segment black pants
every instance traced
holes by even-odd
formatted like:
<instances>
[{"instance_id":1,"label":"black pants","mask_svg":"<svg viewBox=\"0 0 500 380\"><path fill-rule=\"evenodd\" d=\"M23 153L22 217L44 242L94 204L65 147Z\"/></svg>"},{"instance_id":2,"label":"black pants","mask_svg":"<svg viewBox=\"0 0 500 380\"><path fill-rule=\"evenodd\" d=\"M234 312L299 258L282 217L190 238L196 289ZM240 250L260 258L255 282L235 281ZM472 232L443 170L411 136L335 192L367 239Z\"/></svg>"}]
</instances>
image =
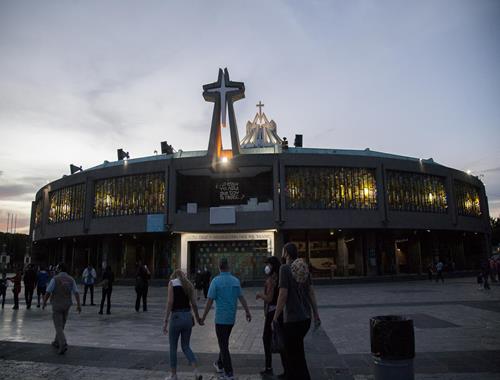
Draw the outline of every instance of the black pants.
<instances>
[{"instance_id":1,"label":"black pants","mask_svg":"<svg viewBox=\"0 0 500 380\"><path fill-rule=\"evenodd\" d=\"M34 287L25 285L25 301L27 309L29 309L31 306L33 296L34 292Z\"/></svg>"},{"instance_id":2,"label":"black pants","mask_svg":"<svg viewBox=\"0 0 500 380\"><path fill-rule=\"evenodd\" d=\"M140 287L136 287L136 296L135 311L139 311L141 299L142 297L143 307L143 311L147 311L147 301L148 285Z\"/></svg>"},{"instance_id":3,"label":"black pants","mask_svg":"<svg viewBox=\"0 0 500 380\"><path fill-rule=\"evenodd\" d=\"M0 288L0 296L2 299L1 306L2 310L4 308L6 293L6 288L2 288L1 290Z\"/></svg>"},{"instance_id":4,"label":"black pants","mask_svg":"<svg viewBox=\"0 0 500 380\"><path fill-rule=\"evenodd\" d=\"M38 286L37 289L37 305L40 306L40 298L46 294L46 286Z\"/></svg>"},{"instance_id":5,"label":"black pants","mask_svg":"<svg viewBox=\"0 0 500 380\"><path fill-rule=\"evenodd\" d=\"M443 276L442 271L437 271L436 280L437 283L439 280L440 278L441 280L444 284L444 280Z\"/></svg>"},{"instance_id":6,"label":"black pants","mask_svg":"<svg viewBox=\"0 0 500 380\"><path fill-rule=\"evenodd\" d=\"M112 288L110 287L108 288L103 288L102 291L102 296L100 306L100 311L102 314L105 300L106 298L107 304L107 314L109 314L111 305L110 301L112 290Z\"/></svg>"},{"instance_id":7,"label":"black pants","mask_svg":"<svg viewBox=\"0 0 500 380\"><path fill-rule=\"evenodd\" d=\"M229 340L233 325L228 325L216 324L216 333L220 352L219 355L218 364L219 368L224 368L225 375L231 376L233 375L233 371L231 358L229 350Z\"/></svg>"},{"instance_id":8,"label":"black pants","mask_svg":"<svg viewBox=\"0 0 500 380\"><path fill-rule=\"evenodd\" d=\"M209 287L208 285L204 285L203 288L203 290L204 298L207 299L207 296Z\"/></svg>"},{"instance_id":9,"label":"black pants","mask_svg":"<svg viewBox=\"0 0 500 380\"><path fill-rule=\"evenodd\" d=\"M265 356L265 369L272 369L272 354L271 350L272 332L272 321L275 315L275 311L271 311L266 314L265 318L265 322L263 334L263 341ZM282 365L285 371L285 365L284 354L280 353ZM283 322L282 319L282 313L278 320L281 326ZM284 373L286 374L286 370Z\"/></svg>"},{"instance_id":10,"label":"black pants","mask_svg":"<svg viewBox=\"0 0 500 380\"><path fill-rule=\"evenodd\" d=\"M83 304L84 306L86 303L86 298L88 290L90 289L91 303L91 305L94 305L94 285L92 284L85 284L84 287Z\"/></svg>"},{"instance_id":11,"label":"black pants","mask_svg":"<svg viewBox=\"0 0 500 380\"><path fill-rule=\"evenodd\" d=\"M19 308L19 292L14 290L13 291L14 307L12 308L17 309Z\"/></svg>"},{"instance_id":12,"label":"black pants","mask_svg":"<svg viewBox=\"0 0 500 380\"><path fill-rule=\"evenodd\" d=\"M285 371L287 375L287 380L310 380L310 376L307 365L304 348L304 339L311 325L311 319L301 321L284 323L283 328L285 348Z\"/></svg>"}]
</instances>

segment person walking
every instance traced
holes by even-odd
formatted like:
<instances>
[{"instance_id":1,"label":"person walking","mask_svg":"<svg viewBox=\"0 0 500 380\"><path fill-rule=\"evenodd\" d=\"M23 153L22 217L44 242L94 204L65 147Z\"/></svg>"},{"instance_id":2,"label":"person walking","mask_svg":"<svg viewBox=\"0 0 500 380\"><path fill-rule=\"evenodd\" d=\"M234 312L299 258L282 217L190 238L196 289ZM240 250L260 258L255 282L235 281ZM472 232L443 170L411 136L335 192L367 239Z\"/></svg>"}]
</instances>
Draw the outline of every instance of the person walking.
<instances>
[{"instance_id":1,"label":"person walking","mask_svg":"<svg viewBox=\"0 0 500 380\"><path fill-rule=\"evenodd\" d=\"M194 322L192 312L193 310L197 323L201 325L195 295L195 290L192 284L181 270L177 268L171 276L168 286L168 298L165 319L163 329L164 334L169 336L170 360L171 376L166 380L177 380L177 351L179 336L181 339L181 347L189 363L193 368L194 380L202 380L202 376L198 372L196 358L190 346L190 339Z\"/></svg>"},{"instance_id":2,"label":"person walking","mask_svg":"<svg viewBox=\"0 0 500 380\"><path fill-rule=\"evenodd\" d=\"M49 281L49 274L45 269L43 266L38 272L37 275L37 286L36 284L37 292L37 308L41 307L40 306L40 298L44 296L46 293L46 288Z\"/></svg>"},{"instance_id":3,"label":"person walking","mask_svg":"<svg viewBox=\"0 0 500 380\"><path fill-rule=\"evenodd\" d=\"M440 259L436 264L436 284L441 278L442 283L444 283L444 279L443 274L444 265Z\"/></svg>"},{"instance_id":4,"label":"person walking","mask_svg":"<svg viewBox=\"0 0 500 380\"><path fill-rule=\"evenodd\" d=\"M13 283L13 287L12 291L13 293L14 305L13 309L18 311L19 307L19 294L21 290L22 271L18 270L15 276L14 277L6 278Z\"/></svg>"},{"instance_id":5,"label":"person walking","mask_svg":"<svg viewBox=\"0 0 500 380\"><path fill-rule=\"evenodd\" d=\"M482 272L483 282L483 286L485 290L490 290L489 280L490 272L490 266L488 261L484 261L482 265Z\"/></svg>"},{"instance_id":6,"label":"person walking","mask_svg":"<svg viewBox=\"0 0 500 380\"><path fill-rule=\"evenodd\" d=\"M94 284L97 277L96 271L95 270L90 263L89 263L87 267L84 269L82 276L83 281L84 285L84 291L82 307L86 305L86 299L88 290L90 289L91 306L95 306L94 301Z\"/></svg>"},{"instance_id":7,"label":"person walking","mask_svg":"<svg viewBox=\"0 0 500 380\"><path fill-rule=\"evenodd\" d=\"M264 309L265 319L263 335L263 341L265 356L265 369L259 373L263 376L272 376L273 374L271 343L272 337L272 322L275 313L279 290L279 271L281 264L278 258L273 255L266 260L266 265L264 270L267 277L265 283L263 293L257 293L256 298L258 300L260 299L264 301ZM282 322L282 318L280 318L280 323ZM282 364L284 362L282 356ZM283 374L283 378L287 375Z\"/></svg>"},{"instance_id":8,"label":"person walking","mask_svg":"<svg viewBox=\"0 0 500 380\"><path fill-rule=\"evenodd\" d=\"M139 312L140 305L142 297L143 312L147 312L147 298L149 283L150 276L151 274L148 268L145 264L143 265L141 260L138 260L137 270L136 275L136 283L135 287L136 295L136 299L135 308L136 312Z\"/></svg>"},{"instance_id":9,"label":"person walking","mask_svg":"<svg viewBox=\"0 0 500 380\"><path fill-rule=\"evenodd\" d=\"M432 262L430 262L427 267L428 277L428 278L431 282L433 278L434 267Z\"/></svg>"},{"instance_id":10,"label":"person walking","mask_svg":"<svg viewBox=\"0 0 500 380\"><path fill-rule=\"evenodd\" d=\"M111 305L110 298L111 300L112 289L114 281L114 274L111 269L111 266L108 265L105 270L103 274L103 281L101 282L102 288L102 294L99 313L101 316L103 313L103 309L105 300L106 298L107 304L106 314L111 314L110 309Z\"/></svg>"},{"instance_id":11,"label":"person walking","mask_svg":"<svg viewBox=\"0 0 500 380\"><path fill-rule=\"evenodd\" d=\"M214 364L215 369L220 375L219 379L230 380L234 380L232 363L229 348L229 338L236 319L237 301L239 300L245 311L246 315L246 319L249 323L252 318L246 300L242 294L241 290L240 281L230 273L227 258L222 257L219 262L219 266L220 274L211 281L208 293L208 299L200 323L203 324L207 315L211 308L214 301L216 302L215 323L215 327L219 348L219 358Z\"/></svg>"},{"instance_id":12,"label":"person walking","mask_svg":"<svg viewBox=\"0 0 500 380\"><path fill-rule=\"evenodd\" d=\"M320 321L314 289L313 289L307 264L302 259L298 258L297 246L291 242L284 245L282 253L282 260L286 263L280 267L279 280L279 294L275 314L273 318L273 324L278 323L278 319L283 312L283 328L285 371L288 380L310 380L310 376L307 365L304 348L304 338L310 328L311 322L311 308L313 313L315 329L319 327Z\"/></svg>"},{"instance_id":13,"label":"person walking","mask_svg":"<svg viewBox=\"0 0 500 380\"><path fill-rule=\"evenodd\" d=\"M36 280L37 278L36 273L33 268L31 264L28 264L24 272L23 278L26 308L30 310L34 291L34 289L36 285Z\"/></svg>"},{"instance_id":14,"label":"person walking","mask_svg":"<svg viewBox=\"0 0 500 380\"><path fill-rule=\"evenodd\" d=\"M1 303L1 308L4 309L4 308L6 293L8 287L8 283L6 275L5 271L4 273L3 271L2 276L0 279L0 296L2 300Z\"/></svg>"},{"instance_id":15,"label":"person walking","mask_svg":"<svg viewBox=\"0 0 500 380\"><path fill-rule=\"evenodd\" d=\"M203 292L205 300L207 299L208 291L210 283L211 277L211 273L205 265L203 272L202 271L202 276Z\"/></svg>"},{"instance_id":16,"label":"person walking","mask_svg":"<svg viewBox=\"0 0 500 380\"><path fill-rule=\"evenodd\" d=\"M56 268L56 274L50 281L47 287L45 296L43 298L43 302L42 309L45 309L48 299L50 298L52 306L52 314L56 335L54 341L52 342L52 346L58 349L58 354L63 355L67 350L67 343L64 331L70 308L72 305L72 295L74 296L77 303L77 310L79 314L81 312L80 299L78 289L75 280L71 276L66 273L65 263L60 263Z\"/></svg>"}]
</instances>

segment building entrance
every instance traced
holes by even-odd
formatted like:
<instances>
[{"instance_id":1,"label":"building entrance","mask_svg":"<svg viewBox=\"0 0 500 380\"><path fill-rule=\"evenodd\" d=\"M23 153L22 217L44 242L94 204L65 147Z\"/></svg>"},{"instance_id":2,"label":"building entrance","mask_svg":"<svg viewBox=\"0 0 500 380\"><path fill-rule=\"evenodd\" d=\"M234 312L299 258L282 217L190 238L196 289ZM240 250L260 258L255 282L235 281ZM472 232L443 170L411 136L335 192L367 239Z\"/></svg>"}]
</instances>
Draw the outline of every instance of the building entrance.
<instances>
[{"instance_id":1,"label":"building entrance","mask_svg":"<svg viewBox=\"0 0 500 380\"><path fill-rule=\"evenodd\" d=\"M264 278L264 262L266 257L274 255L274 231L260 231L256 232L226 233L183 233L181 236L181 268L188 273L193 274L199 269L203 269L206 267L214 276L219 272L218 265L220 257L226 257L229 262L231 272L242 281L260 280Z\"/></svg>"},{"instance_id":2,"label":"building entrance","mask_svg":"<svg viewBox=\"0 0 500 380\"><path fill-rule=\"evenodd\" d=\"M264 261L269 254L266 240L248 240L246 241L215 241L193 242L189 243L190 265L190 271L193 275L198 269L204 270L205 266L214 276L219 272L218 265L220 258L227 257L231 272L242 281L247 281L260 279L264 279Z\"/></svg>"}]
</instances>

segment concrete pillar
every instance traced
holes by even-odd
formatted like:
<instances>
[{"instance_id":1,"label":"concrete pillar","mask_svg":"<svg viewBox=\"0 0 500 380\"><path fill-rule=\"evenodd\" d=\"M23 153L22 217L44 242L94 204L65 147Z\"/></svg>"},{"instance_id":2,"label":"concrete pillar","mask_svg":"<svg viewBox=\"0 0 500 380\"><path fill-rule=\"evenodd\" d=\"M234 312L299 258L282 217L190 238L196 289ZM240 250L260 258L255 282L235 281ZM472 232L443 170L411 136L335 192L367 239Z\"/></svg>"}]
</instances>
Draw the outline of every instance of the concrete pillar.
<instances>
[{"instance_id":1,"label":"concrete pillar","mask_svg":"<svg viewBox=\"0 0 500 380\"><path fill-rule=\"evenodd\" d=\"M410 265L410 273L417 273L421 274L423 269L422 270L422 265L421 248L420 241L418 237L414 237L409 240L408 249L408 258Z\"/></svg>"},{"instance_id":2,"label":"concrete pillar","mask_svg":"<svg viewBox=\"0 0 500 380\"><path fill-rule=\"evenodd\" d=\"M366 244L366 256L367 264L366 262L367 270L367 276L377 276L377 247L376 236L375 232L371 231L365 234Z\"/></svg>"},{"instance_id":3,"label":"concrete pillar","mask_svg":"<svg viewBox=\"0 0 500 380\"><path fill-rule=\"evenodd\" d=\"M356 275L361 276L365 275L364 266L363 244L363 237L362 233L357 233L359 234L356 234L354 243L355 249L355 271Z\"/></svg>"},{"instance_id":4,"label":"concrete pillar","mask_svg":"<svg viewBox=\"0 0 500 380\"><path fill-rule=\"evenodd\" d=\"M465 257L464 243L463 236L460 236L456 238L452 247L453 251L453 259L455 262L455 267L457 270L461 270L465 269L466 264Z\"/></svg>"},{"instance_id":5,"label":"concrete pillar","mask_svg":"<svg viewBox=\"0 0 500 380\"><path fill-rule=\"evenodd\" d=\"M348 251L347 246L345 242L345 238L343 237L339 237L337 241L338 258L337 267L337 271L338 275L343 276L347 276L348 274Z\"/></svg>"}]
</instances>

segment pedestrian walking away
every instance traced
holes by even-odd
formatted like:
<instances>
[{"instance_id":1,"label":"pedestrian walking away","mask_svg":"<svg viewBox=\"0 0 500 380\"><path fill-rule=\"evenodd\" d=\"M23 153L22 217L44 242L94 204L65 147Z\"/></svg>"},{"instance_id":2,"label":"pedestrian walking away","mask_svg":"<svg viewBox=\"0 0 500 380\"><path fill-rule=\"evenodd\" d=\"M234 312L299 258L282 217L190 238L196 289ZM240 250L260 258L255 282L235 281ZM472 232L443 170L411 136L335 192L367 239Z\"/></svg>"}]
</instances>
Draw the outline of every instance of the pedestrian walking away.
<instances>
[{"instance_id":1,"label":"pedestrian walking away","mask_svg":"<svg viewBox=\"0 0 500 380\"><path fill-rule=\"evenodd\" d=\"M276 310L272 323L276 323L283 312L283 328L285 371L288 380L310 380L310 376L307 365L304 348L304 338L310 328L311 322L311 309L313 314L315 328L320 327L320 321L314 289L313 289L307 264L302 259L298 258L297 247L292 243L288 243L283 247L282 256L282 262L286 263L280 267L279 282L279 292Z\"/></svg>"},{"instance_id":2,"label":"pedestrian walking away","mask_svg":"<svg viewBox=\"0 0 500 380\"><path fill-rule=\"evenodd\" d=\"M202 276L203 292L205 300L207 299L208 291L210 283L211 277L211 273L205 265L203 272L202 271Z\"/></svg>"},{"instance_id":3,"label":"pedestrian walking away","mask_svg":"<svg viewBox=\"0 0 500 380\"><path fill-rule=\"evenodd\" d=\"M87 267L84 269L82 276L83 281L84 285L83 306L87 305L86 304L86 298L88 290L90 290L91 306L94 306L94 286L97 276L95 269L94 269L90 263L89 263Z\"/></svg>"},{"instance_id":4,"label":"pedestrian walking away","mask_svg":"<svg viewBox=\"0 0 500 380\"><path fill-rule=\"evenodd\" d=\"M22 271L18 270L15 276L13 277L7 278L7 280L11 281L13 284L13 290L12 288L14 304L13 310L18 310L19 308L19 294L21 290Z\"/></svg>"},{"instance_id":5,"label":"pedestrian walking away","mask_svg":"<svg viewBox=\"0 0 500 380\"><path fill-rule=\"evenodd\" d=\"M444 283L444 279L443 274L444 265L440 259L437 264L436 262L436 284L441 278L442 283Z\"/></svg>"},{"instance_id":6,"label":"pedestrian walking away","mask_svg":"<svg viewBox=\"0 0 500 380\"><path fill-rule=\"evenodd\" d=\"M23 277L25 296L26 309L30 309L34 292L34 289L36 285L36 277L37 279L36 273L31 264L28 264L25 269Z\"/></svg>"},{"instance_id":7,"label":"pedestrian walking away","mask_svg":"<svg viewBox=\"0 0 500 380\"><path fill-rule=\"evenodd\" d=\"M49 281L49 274L44 267L40 268L37 274L37 286L36 284L37 292L37 308L41 307L40 306L40 300L46 293L46 288Z\"/></svg>"},{"instance_id":8,"label":"pedestrian walking away","mask_svg":"<svg viewBox=\"0 0 500 380\"><path fill-rule=\"evenodd\" d=\"M216 302L215 323L215 327L219 348L219 358L214 364L215 369L220 375L219 379L230 380L234 379L232 363L229 348L229 338L236 319L237 301L239 300L245 311L247 321L250 322L252 317L246 301L241 291L240 281L229 272L229 265L227 259L223 257L219 262L219 266L220 274L211 281L208 293L208 297L204 312L200 322L204 323L206 317L211 308L214 301Z\"/></svg>"},{"instance_id":9,"label":"pedestrian walking away","mask_svg":"<svg viewBox=\"0 0 500 380\"><path fill-rule=\"evenodd\" d=\"M433 262L429 263L427 267L428 277L429 280L432 281L433 277L434 268L432 263Z\"/></svg>"},{"instance_id":10,"label":"pedestrian walking away","mask_svg":"<svg viewBox=\"0 0 500 380\"><path fill-rule=\"evenodd\" d=\"M114 281L114 274L111 269L111 266L108 265L105 270L103 274L103 278L100 284L102 288L102 296L101 298L99 314L103 315L103 310L105 299L107 302L107 309L106 314L111 314L110 310L111 306L111 299L112 289Z\"/></svg>"},{"instance_id":11,"label":"pedestrian walking away","mask_svg":"<svg viewBox=\"0 0 500 380\"><path fill-rule=\"evenodd\" d=\"M144 312L147 312L147 297L149 284L149 280L151 276L151 274L148 268L145 264L143 265L140 259L137 264L136 281L135 289L136 293L136 298L135 309L137 313L140 308L141 299L142 299L143 309Z\"/></svg>"},{"instance_id":12,"label":"pedestrian walking away","mask_svg":"<svg viewBox=\"0 0 500 380\"><path fill-rule=\"evenodd\" d=\"M164 334L168 334L169 338L169 346L171 375L166 380L178 380L177 375L177 351L179 336L181 339L181 348L193 370L194 380L202 380L202 376L198 373L197 360L190 346L190 340L195 317L198 324L201 324L197 305L196 301L195 290L192 284L187 278L183 271L177 268L171 276L168 286L168 296L165 319L163 329ZM193 318L192 310L195 313Z\"/></svg>"},{"instance_id":13,"label":"pedestrian walking away","mask_svg":"<svg viewBox=\"0 0 500 380\"><path fill-rule=\"evenodd\" d=\"M7 279L6 274L4 271L0 279L0 292L1 304L1 308L4 309L4 308L6 293L8 287L8 283Z\"/></svg>"},{"instance_id":14,"label":"pedestrian walking away","mask_svg":"<svg viewBox=\"0 0 500 380\"><path fill-rule=\"evenodd\" d=\"M77 310L79 314L81 312L80 299L77 286L75 280L71 276L66 273L65 263L60 263L56 268L56 274L50 281L43 299L42 309L45 309L48 300L50 299L52 306L52 316L56 334L52 346L58 349L58 354L64 354L67 350L67 343L64 331L68 317L70 308L72 305L72 295L74 296L77 303Z\"/></svg>"},{"instance_id":15,"label":"pedestrian walking away","mask_svg":"<svg viewBox=\"0 0 500 380\"><path fill-rule=\"evenodd\" d=\"M272 321L274 317L276 308L279 290L279 271L281 263L277 257L273 256L266 259L264 271L267 276L264 287L264 292L256 294L256 300L260 299L264 301L264 309L265 319L263 335L263 341L265 356L265 369L259 373L263 376L270 376L274 375L272 363L271 341L272 339ZM284 367L284 359L283 354L281 354L283 367ZM286 379L286 373L282 373L281 377ZM280 318L280 323L282 323L282 318Z\"/></svg>"}]
</instances>

